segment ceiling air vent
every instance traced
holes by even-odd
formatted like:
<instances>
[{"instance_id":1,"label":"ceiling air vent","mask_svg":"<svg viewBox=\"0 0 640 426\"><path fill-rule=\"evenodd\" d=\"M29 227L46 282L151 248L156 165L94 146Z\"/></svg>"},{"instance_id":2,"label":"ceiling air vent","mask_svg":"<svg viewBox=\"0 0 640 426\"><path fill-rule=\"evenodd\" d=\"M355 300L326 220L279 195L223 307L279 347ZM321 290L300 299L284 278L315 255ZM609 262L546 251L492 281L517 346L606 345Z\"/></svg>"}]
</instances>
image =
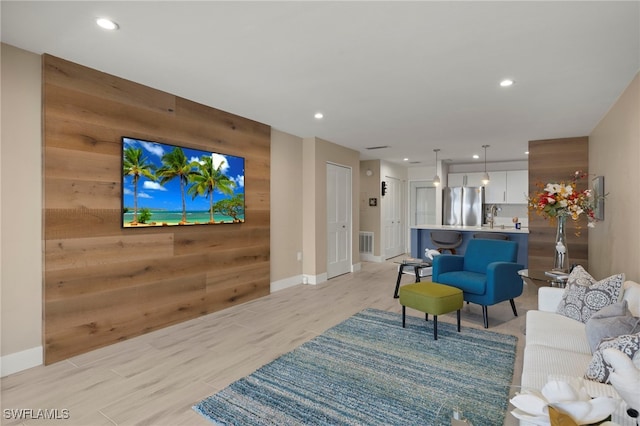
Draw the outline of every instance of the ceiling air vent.
<instances>
[{"instance_id":1,"label":"ceiling air vent","mask_svg":"<svg viewBox=\"0 0 640 426\"><path fill-rule=\"evenodd\" d=\"M376 146L372 147L366 147L367 150L375 150L389 148L389 146Z\"/></svg>"}]
</instances>

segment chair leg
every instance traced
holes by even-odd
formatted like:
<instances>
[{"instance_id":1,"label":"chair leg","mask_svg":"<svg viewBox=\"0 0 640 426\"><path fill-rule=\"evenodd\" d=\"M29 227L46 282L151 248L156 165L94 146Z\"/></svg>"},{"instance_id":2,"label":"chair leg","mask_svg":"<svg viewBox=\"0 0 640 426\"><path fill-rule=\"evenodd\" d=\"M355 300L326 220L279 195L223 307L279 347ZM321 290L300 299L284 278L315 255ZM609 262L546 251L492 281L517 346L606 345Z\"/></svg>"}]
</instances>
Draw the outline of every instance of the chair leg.
<instances>
[{"instance_id":1,"label":"chair leg","mask_svg":"<svg viewBox=\"0 0 640 426\"><path fill-rule=\"evenodd\" d=\"M484 328L488 328L488 315L487 306L485 305L482 306L483 314Z\"/></svg>"},{"instance_id":2,"label":"chair leg","mask_svg":"<svg viewBox=\"0 0 640 426\"><path fill-rule=\"evenodd\" d=\"M460 332L461 330L461 309L457 310L457 331Z\"/></svg>"},{"instance_id":3,"label":"chair leg","mask_svg":"<svg viewBox=\"0 0 640 426\"><path fill-rule=\"evenodd\" d=\"M406 306L403 305L402 308L402 327L405 328L406 309Z\"/></svg>"},{"instance_id":4,"label":"chair leg","mask_svg":"<svg viewBox=\"0 0 640 426\"><path fill-rule=\"evenodd\" d=\"M399 267L397 280L393 297L397 299L398 297L399 299L399 289L403 272L404 265L400 264Z\"/></svg>"},{"instance_id":5,"label":"chair leg","mask_svg":"<svg viewBox=\"0 0 640 426\"><path fill-rule=\"evenodd\" d=\"M428 315L430 314L426 313L425 314L425 321L428 321Z\"/></svg>"},{"instance_id":6,"label":"chair leg","mask_svg":"<svg viewBox=\"0 0 640 426\"><path fill-rule=\"evenodd\" d=\"M510 299L511 306L514 314L514 316L518 317L516 316L518 316L515 304L514 299Z\"/></svg>"},{"instance_id":7,"label":"chair leg","mask_svg":"<svg viewBox=\"0 0 640 426\"><path fill-rule=\"evenodd\" d=\"M434 321L433 319L434 329L434 340L437 340L437 315L434 315Z\"/></svg>"}]
</instances>

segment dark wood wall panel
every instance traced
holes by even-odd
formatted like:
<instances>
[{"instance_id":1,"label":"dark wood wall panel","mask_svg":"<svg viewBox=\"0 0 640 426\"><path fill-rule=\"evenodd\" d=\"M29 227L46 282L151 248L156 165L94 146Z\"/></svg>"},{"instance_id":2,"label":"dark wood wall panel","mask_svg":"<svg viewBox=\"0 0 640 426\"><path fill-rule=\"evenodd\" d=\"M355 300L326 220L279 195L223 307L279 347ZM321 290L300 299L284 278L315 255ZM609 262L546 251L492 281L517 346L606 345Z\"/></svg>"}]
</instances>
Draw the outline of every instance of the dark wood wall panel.
<instances>
[{"instance_id":1,"label":"dark wood wall panel","mask_svg":"<svg viewBox=\"0 0 640 426\"><path fill-rule=\"evenodd\" d=\"M537 190L536 184L543 183L569 181L575 171L583 171L588 173L588 137L569 138L529 141L529 192L532 193ZM528 267L532 269L541 269L548 270L553 267L555 248L556 226L533 212L529 212L529 230ZM567 235L570 264L580 264L588 268L588 241L587 220L583 217L577 222L580 226L580 237L576 236L577 227L573 220L567 220ZM588 178L578 182L578 189L584 189L588 187Z\"/></svg>"},{"instance_id":2,"label":"dark wood wall panel","mask_svg":"<svg viewBox=\"0 0 640 426\"><path fill-rule=\"evenodd\" d=\"M48 55L43 57L44 167L44 344L46 364L269 294L270 281L270 127L250 120ZM127 136L245 157L245 224L134 229L121 229L121 138Z\"/></svg>"}]
</instances>

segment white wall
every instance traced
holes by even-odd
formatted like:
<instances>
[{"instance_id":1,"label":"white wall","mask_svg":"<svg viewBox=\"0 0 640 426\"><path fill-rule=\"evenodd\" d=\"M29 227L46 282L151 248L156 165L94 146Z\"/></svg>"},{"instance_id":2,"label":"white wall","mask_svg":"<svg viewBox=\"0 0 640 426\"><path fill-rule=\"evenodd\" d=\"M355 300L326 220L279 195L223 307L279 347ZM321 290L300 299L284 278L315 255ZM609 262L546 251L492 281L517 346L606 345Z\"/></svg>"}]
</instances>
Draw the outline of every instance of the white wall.
<instances>
[{"instance_id":1,"label":"white wall","mask_svg":"<svg viewBox=\"0 0 640 426\"><path fill-rule=\"evenodd\" d=\"M1 48L1 91L2 95L0 153L0 236L1 242L0 255L1 267L0 282L1 316L1 370L2 376L42 363L42 264L43 260L42 233L42 181L41 70L41 56L2 43Z\"/></svg>"},{"instance_id":2,"label":"white wall","mask_svg":"<svg viewBox=\"0 0 640 426\"><path fill-rule=\"evenodd\" d=\"M271 138L271 210L270 215L271 227L270 242L271 264L271 292L302 283L302 259L297 256L303 254L302 221L302 172L302 138L272 129Z\"/></svg>"},{"instance_id":3,"label":"white wall","mask_svg":"<svg viewBox=\"0 0 640 426\"><path fill-rule=\"evenodd\" d=\"M381 221L381 208L382 202L381 191L380 160L366 160L360 162L360 231L372 232L374 235L374 242L373 253L367 256L363 256L362 260L373 261L381 261L381 246L380 248L381 237L380 227ZM376 201L376 206L370 206L368 200L375 197ZM371 172L370 176L367 175L367 171Z\"/></svg>"},{"instance_id":4,"label":"white wall","mask_svg":"<svg viewBox=\"0 0 640 426\"><path fill-rule=\"evenodd\" d=\"M326 177L327 163L333 163L350 168L352 172L352 267L355 271L360 268L360 263L358 241L360 219L359 206L360 168L359 153L355 151L316 137L303 138L303 161L300 166L303 171L302 183L303 187L303 206L301 211L303 228L303 274L310 284L320 283L327 280L327 198Z\"/></svg>"},{"instance_id":5,"label":"white wall","mask_svg":"<svg viewBox=\"0 0 640 426\"><path fill-rule=\"evenodd\" d=\"M404 236L404 248L405 252L409 252L410 245L408 223L409 225L408 210L409 201L408 194L408 171L407 167L382 160L380 162L380 177L382 182L388 177L396 179L400 182L403 192L403 200L400 213L402 218L403 231L401 231ZM378 230L380 237L380 246L381 260L384 260L386 256L385 249L386 245L385 236L385 222L388 218L385 217L385 212L390 210L385 210L385 203L391 203L391 198L381 196L380 200L381 218Z\"/></svg>"},{"instance_id":6,"label":"white wall","mask_svg":"<svg viewBox=\"0 0 640 426\"><path fill-rule=\"evenodd\" d=\"M615 273L624 272L628 279L640 282L640 228L638 219L640 210L640 72L589 136L589 171L592 176L604 176L606 197L604 221L597 224L596 229L589 229L589 265L591 274L597 278L603 278Z\"/></svg>"},{"instance_id":7,"label":"white wall","mask_svg":"<svg viewBox=\"0 0 640 426\"><path fill-rule=\"evenodd\" d=\"M381 194L381 184L388 176L399 180L404 187L404 199L405 199L403 215L405 227L408 225L408 212L406 207L409 201L408 196L408 171L407 167L380 160L364 160L360 162L360 231L374 232L374 254L362 259L365 260L379 262L383 261L385 256L384 249L384 219L383 215L385 203L390 202L389 197L383 197ZM374 207L369 205L369 198L377 198L377 205ZM409 243L408 230L405 231L405 243L408 252ZM366 175L367 170L372 171L371 176Z\"/></svg>"}]
</instances>

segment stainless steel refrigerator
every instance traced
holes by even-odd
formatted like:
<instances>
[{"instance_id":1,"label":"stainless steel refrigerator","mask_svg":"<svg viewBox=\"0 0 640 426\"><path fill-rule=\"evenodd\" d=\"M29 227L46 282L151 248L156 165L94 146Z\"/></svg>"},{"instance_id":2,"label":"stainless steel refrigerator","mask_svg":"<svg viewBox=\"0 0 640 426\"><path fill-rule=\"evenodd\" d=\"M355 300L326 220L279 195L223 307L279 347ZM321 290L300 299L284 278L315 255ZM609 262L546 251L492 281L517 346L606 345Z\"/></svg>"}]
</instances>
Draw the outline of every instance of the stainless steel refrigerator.
<instances>
[{"instance_id":1,"label":"stainless steel refrigerator","mask_svg":"<svg viewBox=\"0 0 640 426\"><path fill-rule=\"evenodd\" d=\"M447 187L443 189L443 225L481 226L483 222L484 187Z\"/></svg>"}]
</instances>

